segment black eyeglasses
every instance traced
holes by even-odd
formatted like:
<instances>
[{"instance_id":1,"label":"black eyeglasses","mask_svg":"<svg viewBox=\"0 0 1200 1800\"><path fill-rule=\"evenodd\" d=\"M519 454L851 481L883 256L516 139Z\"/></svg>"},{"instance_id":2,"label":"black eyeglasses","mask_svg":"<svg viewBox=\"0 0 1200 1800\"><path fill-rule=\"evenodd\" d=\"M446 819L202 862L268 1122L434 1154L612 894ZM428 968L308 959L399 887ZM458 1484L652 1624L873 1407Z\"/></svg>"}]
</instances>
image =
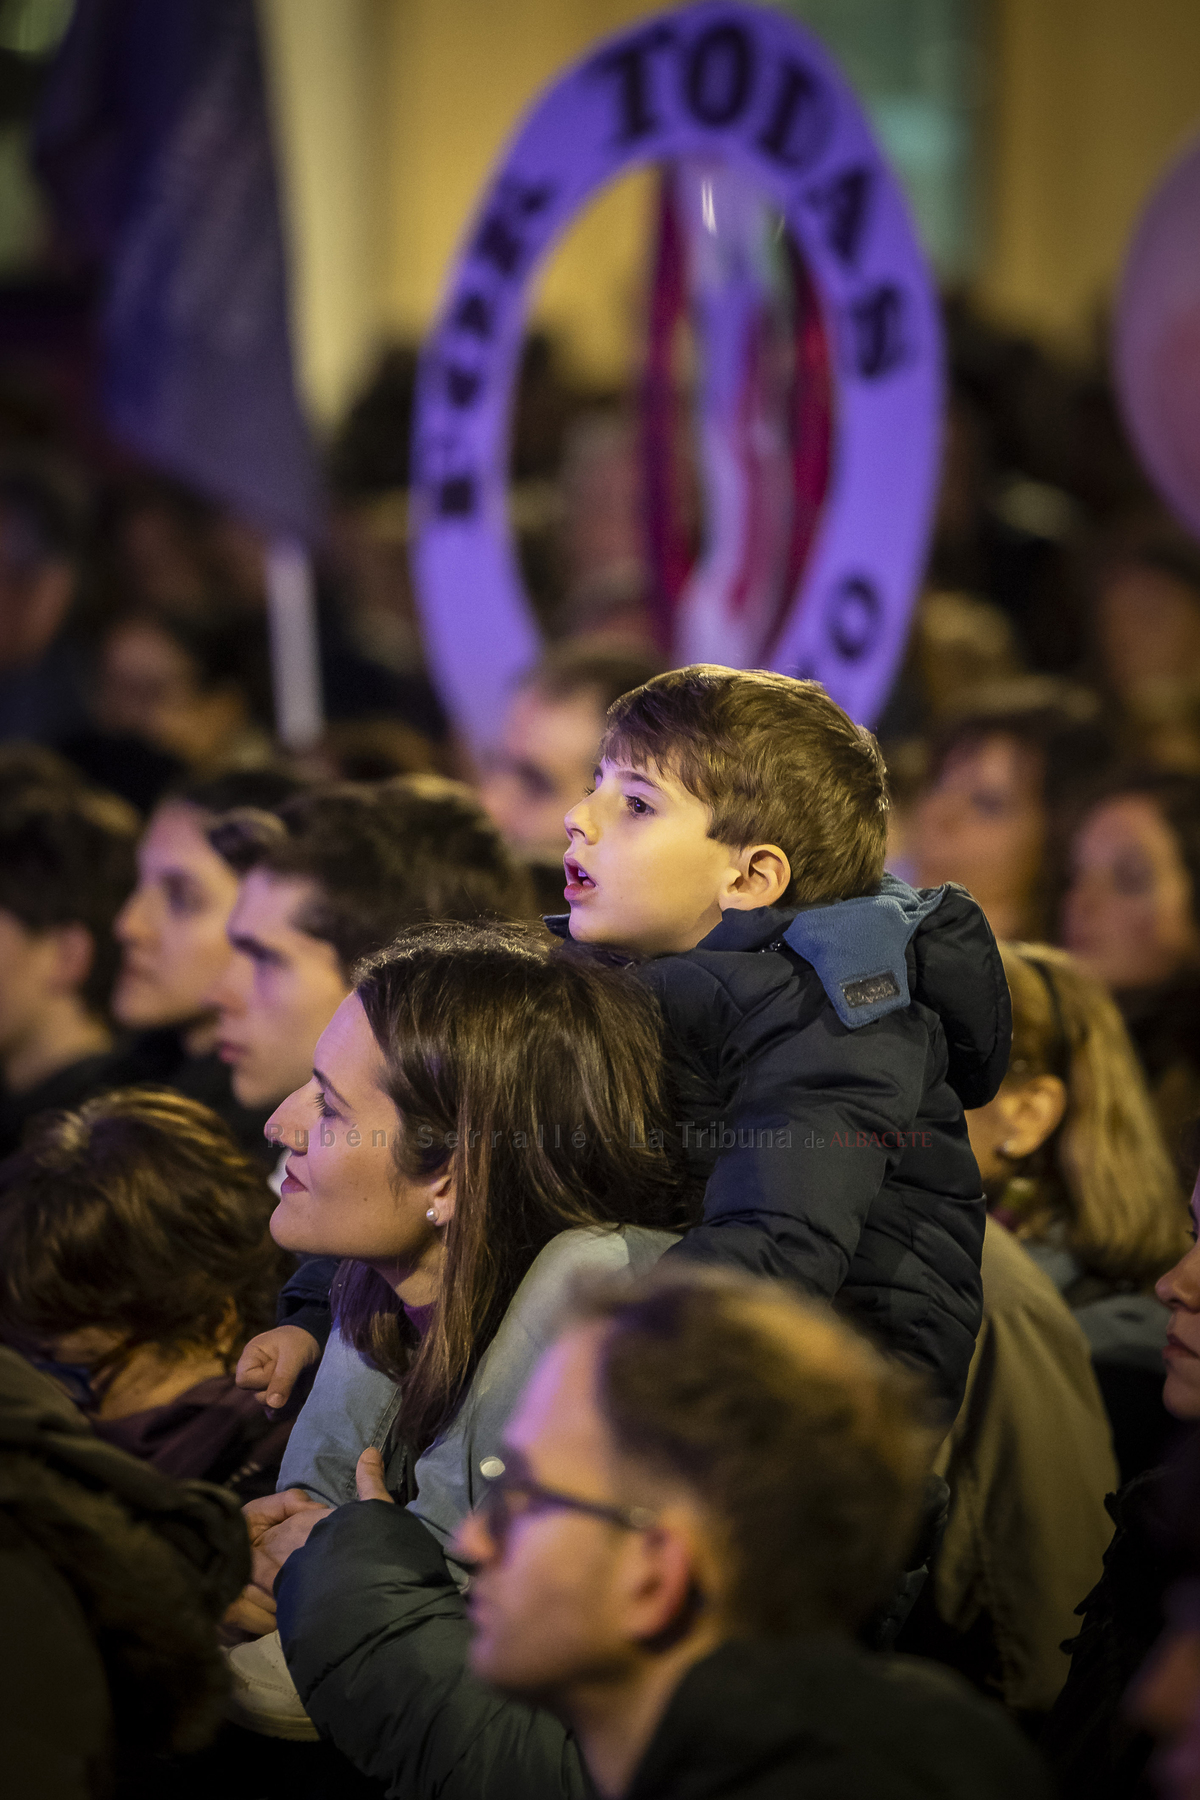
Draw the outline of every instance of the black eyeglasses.
<instances>
[{"instance_id":1,"label":"black eyeglasses","mask_svg":"<svg viewBox=\"0 0 1200 1800\"><path fill-rule=\"evenodd\" d=\"M477 1509L498 1548L504 1551L512 1524L516 1519L553 1509L570 1510L596 1518L625 1530L639 1532L657 1525L658 1515L651 1510L639 1507L625 1508L568 1494L545 1486L521 1474L508 1471L500 1457L490 1456L480 1464L480 1471L488 1482L488 1487Z\"/></svg>"}]
</instances>

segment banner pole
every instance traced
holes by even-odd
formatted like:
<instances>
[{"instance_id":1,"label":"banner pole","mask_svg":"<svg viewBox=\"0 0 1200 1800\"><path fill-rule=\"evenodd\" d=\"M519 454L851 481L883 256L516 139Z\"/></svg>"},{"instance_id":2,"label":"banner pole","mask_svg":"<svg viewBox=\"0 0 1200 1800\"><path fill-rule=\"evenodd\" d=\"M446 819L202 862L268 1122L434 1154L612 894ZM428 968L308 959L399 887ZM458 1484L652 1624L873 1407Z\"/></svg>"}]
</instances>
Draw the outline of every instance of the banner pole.
<instances>
[{"instance_id":1,"label":"banner pole","mask_svg":"<svg viewBox=\"0 0 1200 1800\"><path fill-rule=\"evenodd\" d=\"M310 750L324 734L324 719L313 568L311 558L303 542L293 537L276 537L267 551L266 579L276 735L285 748L292 751Z\"/></svg>"}]
</instances>

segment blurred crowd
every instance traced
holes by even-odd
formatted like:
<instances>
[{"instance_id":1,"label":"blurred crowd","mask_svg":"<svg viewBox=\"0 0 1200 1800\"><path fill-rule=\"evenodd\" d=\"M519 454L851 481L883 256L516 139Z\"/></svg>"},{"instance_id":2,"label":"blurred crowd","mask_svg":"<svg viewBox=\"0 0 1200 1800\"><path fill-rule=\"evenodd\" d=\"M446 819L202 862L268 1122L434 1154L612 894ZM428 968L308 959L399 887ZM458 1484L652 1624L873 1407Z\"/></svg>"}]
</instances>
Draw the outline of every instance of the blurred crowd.
<instances>
[{"instance_id":1,"label":"blurred crowd","mask_svg":"<svg viewBox=\"0 0 1200 1800\"><path fill-rule=\"evenodd\" d=\"M859 1748L820 1795L1135 1795L1200 1796L1200 1459L1200 1259L1186 1202L1200 1171L1200 551L1158 504L1128 448L1104 372L1067 366L948 300L950 374L942 497L906 658L878 729L892 791L887 870L918 888L965 887L999 939L1014 1023L1006 1077L966 1123L987 1201L982 1325L961 1408L935 1448L900 1373L839 1323L733 1285L646 1286L643 1272L686 1217L678 1173L647 1151L668 1112L651 1026L604 970L554 963L537 921L563 909L564 815L589 787L608 707L666 668L642 538L637 412L626 395L580 391L544 336L528 341L514 415L511 514L546 652L515 686L487 765L472 765L426 669L406 556L414 354L390 350L327 447L331 527L318 559L317 610L327 729L311 751L288 755L275 740L263 542L246 524L153 473L85 455L48 400L0 392L0 1157L0 1341L1 1485L12 1618L33 1639L74 1606L82 1624L52 1697L19 1672L4 1699L44 1759L72 1682L78 1698L41 1792L263 1796L783 1794L819 1778L821 1730ZM455 1240L451 1316L419 1354L375 1269L402 1253L393 1183L375 1190L310 1151L310 1190L288 1186L289 1113L320 1055L321 1117L334 1119L382 1055L388 1081L354 1116L384 1142L411 1113L500 1147L485 1213ZM611 1470L652 1468L694 1562L507 1565L514 1521L544 1505L589 1512L624 1534L651 1518ZM744 1573L759 1554L732 1637L746 1654L706 1677L637 1773L619 1748L637 1706L727 1639L689 1598L725 1555ZM540 1144L535 1201L505 1186L504 1150L522 1091L611 1149L585 1170ZM746 1705L762 1714L762 1776L688 1786L688 1738ZM576 1314L556 1352L551 1324L578 1270L543 1263L549 1248L587 1237L586 1272L642 1279ZM480 1454L490 1407L511 1413L522 1385L505 1360L515 1332L545 1355L508 1431L511 1466ZM457 1575L483 1569L487 1612L468 1676ZM402 1176L435 1229L447 1194L419 1159ZM764 1593L779 1587L796 1660L781 1665ZM753 1412L778 1362L798 1410ZM771 1734L783 1682L807 1694L808 1715ZM410 1370L407 1447L393 1438L398 1373ZM754 1461L778 1426L780 1494ZM420 1704L400 1735L388 1696L409 1686ZM280 1204L300 1221L282 1250L266 1229ZM622 1252L594 1252L595 1226L618 1222ZM723 1522L711 1542L686 1510L693 1500ZM588 1750L586 1771L564 1751L563 1719ZM964 1687L928 1686L929 1662L955 1670ZM791 1569L788 1531L813 1550Z\"/></svg>"}]
</instances>

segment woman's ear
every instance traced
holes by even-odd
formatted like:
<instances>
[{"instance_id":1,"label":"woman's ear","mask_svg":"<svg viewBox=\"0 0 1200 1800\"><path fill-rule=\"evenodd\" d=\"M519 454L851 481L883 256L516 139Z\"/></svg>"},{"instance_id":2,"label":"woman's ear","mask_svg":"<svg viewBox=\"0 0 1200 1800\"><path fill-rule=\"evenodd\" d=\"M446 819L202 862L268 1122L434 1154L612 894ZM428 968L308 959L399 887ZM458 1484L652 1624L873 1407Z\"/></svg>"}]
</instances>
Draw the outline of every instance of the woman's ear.
<instances>
[{"instance_id":1,"label":"woman's ear","mask_svg":"<svg viewBox=\"0 0 1200 1800\"><path fill-rule=\"evenodd\" d=\"M456 1198L456 1186L454 1176L448 1168L437 1176L428 1186L429 1206L437 1212L439 1226L447 1226L454 1215Z\"/></svg>"},{"instance_id":2,"label":"woman's ear","mask_svg":"<svg viewBox=\"0 0 1200 1800\"><path fill-rule=\"evenodd\" d=\"M1067 1089L1062 1080L1053 1074L1033 1077L1011 1092L1009 1099L1008 1129L1002 1149L1005 1157L1011 1161L1018 1161L1033 1154L1051 1136L1063 1119L1067 1105Z\"/></svg>"},{"instance_id":3,"label":"woman's ear","mask_svg":"<svg viewBox=\"0 0 1200 1800\"><path fill-rule=\"evenodd\" d=\"M731 865L731 878L718 900L722 910L752 910L778 904L790 885L792 876L789 860L784 852L776 845L755 845L735 853Z\"/></svg>"}]
</instances>

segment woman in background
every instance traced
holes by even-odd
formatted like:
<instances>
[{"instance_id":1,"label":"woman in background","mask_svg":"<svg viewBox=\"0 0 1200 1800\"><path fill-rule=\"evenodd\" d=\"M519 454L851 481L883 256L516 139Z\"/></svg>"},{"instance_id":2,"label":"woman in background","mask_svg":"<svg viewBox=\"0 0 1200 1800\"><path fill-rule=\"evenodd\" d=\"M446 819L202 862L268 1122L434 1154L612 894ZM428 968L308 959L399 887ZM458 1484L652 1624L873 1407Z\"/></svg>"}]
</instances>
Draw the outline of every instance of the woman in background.
<instances>
[{"instance_id":1,"label":"woman in background","mask_svg":"<svg viewBox=\"0 0 1200 1800\"><path fill-rule=\"evenodd\" d=\"M174 1093L144 1089L109 1092L75 1111L45 1118L24 1150L0 1166L0 1336L66 1385L102 1438L177 1478L202 1478L228 1487L244 1501L272 1491L290 1426L266 1419L253 1396L235 1387L233 1369L245 1341L272 1321L277 1291L292 1262L271 1240L268 1223L275 1201L261 1168L242 1153L211 1111Z\"/></svg>"},{"instance_id":2,"label":"woman in background","mask_svg":"<svg viewBox=\"0 0 1200 1800\"><path fill-rule=\"evenodd\" d=\"M1087 973L1103 984L1116 999L1149 1082L1168 1145L1185 1187L1192 1186L1200 1160L1200 921L1200 777L1143 770L1122 776L1095 795L1070 839L1068 885L1061 909L1060 938Z\"/></svg>"},{"instance_id":3,"label":"woman in background","mask_svg":"<svg viewBox=\"0 0 1200 1800\"><path fill-rule=\"evenodd\" d=\"M1062 1293L1089 1341L1124 1477L1158 1459L1166 1423L1159 1397L1167 1318L1153 1285L1190 1242L1186 1205L1127 1033L1113 1000L1070 956L1047 945L1002 945L1002 955L1013 1002L1013 1041L1008 1074L995 1100L967 1117L991 1212L1009 1227Z\"/></svg>"}]
</instances>

